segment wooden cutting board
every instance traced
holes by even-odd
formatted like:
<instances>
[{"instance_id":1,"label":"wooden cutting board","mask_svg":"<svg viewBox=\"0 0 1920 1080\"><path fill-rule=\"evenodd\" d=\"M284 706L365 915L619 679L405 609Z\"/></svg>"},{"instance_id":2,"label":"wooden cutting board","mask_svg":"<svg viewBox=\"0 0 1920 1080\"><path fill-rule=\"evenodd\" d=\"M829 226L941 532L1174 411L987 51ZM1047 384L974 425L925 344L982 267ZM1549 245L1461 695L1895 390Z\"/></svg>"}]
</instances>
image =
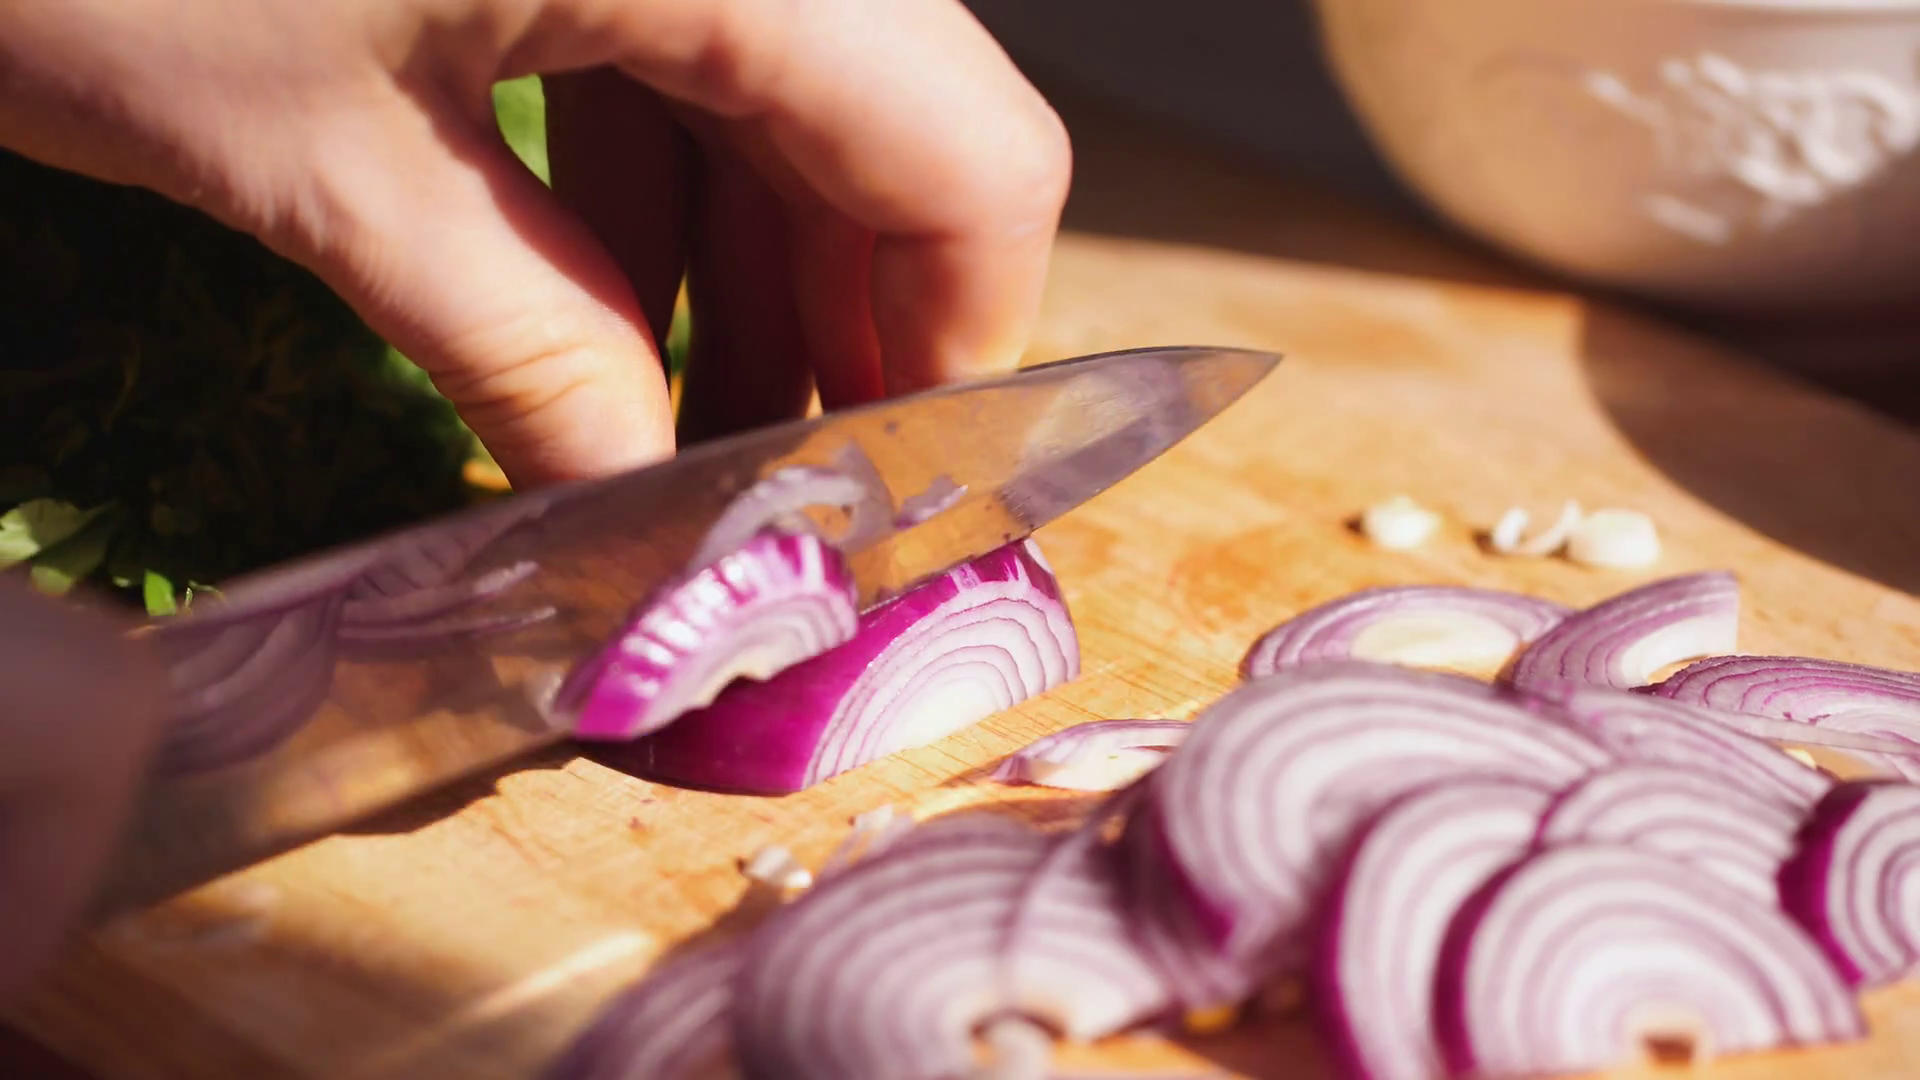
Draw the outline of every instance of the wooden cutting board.
<instances>
[{"instance_id":1,"label":"wooden cutting board","mask_svg":"<svg viewBox=\"0 0 1920 1080\"><path fill-rule=\"evenodd\" d=\"M1275 348L1290 357L1264 385L1186 444L1042 533L1083 637L1084 673L1074 684L948 739L782 799L733 798L657 788L560 752L220 881L76 944L41 993L11 1019L105 1080L144 1078L479 1078L528 1076L658 954L720 921L744 890L737 861L776 841L815 863L844 835L851 815L888 804L923 815L994 800L1043 821L1072 810L1059 798L979 781L980 767L1039 735L1092 717L1190 716L1233 683L1235 664L1257 633L1307 606L1369 584L1451 582L1530 590L1568 603L1588 603L1658 574L1730 566L1745 582L1744 646L1920 668L1920 437L1872 414L1654 325L1548 288L1466 282L1442 247L1363 222L1339 227L1321 205L1227 170L1186 192L1199 247L1073 234L1061 246L1033 361L1133 345L1201 343ZM1471 535L1515 502L1548 509L1565 498L1648 511L1664 530L1666 557L1653 572L1608 572L1483 555ZM1887 1080L1920 1072L1920 985L1870 997L1871 1043L1718 1065L1699 1076ZM1074 1063L1160 1069L1224 1064L1238 1076L1316 1076L1318 1055L1304 1027L1271 1023L1262 1031L1181 1046L1138 1040L1069 1054ZM1424 551L1396 554L1369 549L1344 523L1368 502L1406 492L1447 515L1448 527ZM1403 255L1433 272L1389 273L1246 253L1290 234L1300 251ZM1161 184L1152 155L1124 176L1133 191ZM1077 222L1101 224L1102 193L1076 194Z\"/></svg>"}]
</instances>

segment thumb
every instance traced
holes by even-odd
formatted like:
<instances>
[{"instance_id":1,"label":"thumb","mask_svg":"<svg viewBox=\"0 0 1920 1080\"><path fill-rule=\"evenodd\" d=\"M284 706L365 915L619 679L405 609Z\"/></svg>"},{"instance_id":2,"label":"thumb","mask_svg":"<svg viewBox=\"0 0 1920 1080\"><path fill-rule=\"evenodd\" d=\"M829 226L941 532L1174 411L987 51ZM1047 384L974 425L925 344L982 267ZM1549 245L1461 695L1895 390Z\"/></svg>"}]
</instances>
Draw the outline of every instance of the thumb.
<instances>
[{"instance_id":1,"label":"thumb","mask_svg":"<svg viewBox=\"0 0 1920 1080\"><path fill-rule=\"evenodd\" d=\"M672 454L672 420L663 365L630 286L604 247L508 149L490 119L433 112L407 98L365 114L316 122L310 173L303 181L311 207L274 239L284 253L316 270L378 332L424 368L518 487L591 478Z\"/></svg>"}]
</instances>

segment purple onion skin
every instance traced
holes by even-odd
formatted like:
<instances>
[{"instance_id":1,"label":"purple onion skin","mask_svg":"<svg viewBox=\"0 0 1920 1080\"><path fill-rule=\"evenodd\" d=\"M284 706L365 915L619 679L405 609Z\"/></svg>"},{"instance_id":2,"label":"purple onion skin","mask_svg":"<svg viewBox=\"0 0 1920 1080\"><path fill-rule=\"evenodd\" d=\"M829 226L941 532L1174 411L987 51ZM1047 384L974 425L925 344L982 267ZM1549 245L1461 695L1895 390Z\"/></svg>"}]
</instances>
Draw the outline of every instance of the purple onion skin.
<instances>
[{"instance_id":1,"label":"purple onion skin","mask_svg":"<svg viewBox=\"0 0 1920 1080\"><path fill-rule=\"evenodd\" d=\"M743 672L729 665L748 647L757 647L768 676L803 662L852 638L859 623L854 583L839 552L813 535L762 532L733 551L662 587L637 605L615 638L572 672L556 696L556 709L572 719L574 736L584 739L626 740L663 728L692 709L705 694Z\"/></svg>"},{"instance_id":2,"label":"purple onion skin","mask_svg":"<svg viewBox=\"0 0 1920 1080\"><path fill-rule=\"evenodd\" d=\"M1874 986L1898 980L1906 974L1914 958L1908 957L1905 964L1890 963L1885 959L1856 953L1843 939L1836 924L1848 915L1830 906L1845 899L1834 895L1836 888L1851 896L1855 888L1882 886L1881 880L1835 882L1834 875L1847 874L1854 867L1837 863L1840 834L1856 816L1870 809L1870 801L1886 794L1906 796L1915 794L1913 786L1897 781L1868 780L1839 783L1811 812L1798 835L1796 852L1779 870L1780 905L1820 943L1848 983L1857 987ZM1911 862L1920 855L1920 843L1900 862ZM1920 840L1920 828L1915 829L1916 840Z\"/></svg>"},{"instance_id":3,"label":"purple onion skin","mask_svg":"<svg viewBox=\"0 0 1920 1080\"><path fill-rule=\"evenodd\" d=\"M595 756L609 766L656 781L721 792L770 795L791 794L895 751L929 743L1077 677L1079 670L1079 643L1058 584L1030 539L991 552L868 612L852 640L763 682L737 682L722 692L710 707L690 712L668 727L630 743L596 748ZM879 691L913 691L919 684L985 691L964 713L940 717L938 724L901 733L888 730L897 713L866 700ZM932 682L942 676L971 676L968 686Z\"/></svg>"}]
</instances>

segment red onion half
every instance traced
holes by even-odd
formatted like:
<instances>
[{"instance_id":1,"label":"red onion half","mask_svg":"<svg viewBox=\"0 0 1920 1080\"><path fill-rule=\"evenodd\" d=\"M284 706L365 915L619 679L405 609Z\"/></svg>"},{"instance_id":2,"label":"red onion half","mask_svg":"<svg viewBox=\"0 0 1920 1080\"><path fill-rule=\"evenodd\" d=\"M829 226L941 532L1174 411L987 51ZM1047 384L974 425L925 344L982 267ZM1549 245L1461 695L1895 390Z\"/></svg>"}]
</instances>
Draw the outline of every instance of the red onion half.
<instances>
[{"instance_id":1,"label":"red onion half","mask_svg":"<svg viewBox=\"0 0 1920 1080\"><path fill-rule=\"evenodd\" d=\"M1804 811L1832 788L1832 778L1782 752L1777 746L1729 726L1713 714L1640 693L1562 681L1534 684L1527 696L1550 704L1554 714L1577 727L1619 759L1643 763L1659 763L1694 770L1717 778L1744 791Z\"/></svg>"},{"instance_id":2,"label":"red onion half","mask_svg":"<svg viewBox=\"0 0 1920 1080\"><path fill-rule=\"evenodd\" d=\"M1030 538L975 559L866 613L853 639L762 682L736 682L720 693L713 703L638 741L605 747L607 764L657 780L724 791L767 794L791 793L899 750L930 743L1078 676L1078 639L1057 583Z\"/></svg>"},{"instance_id":3,"label":"red onion half","mask_svg":"<svg viewBox=\"0 0 1920 1080\"><path fill-rule=\"evenodd\" d=\"M1538 841L1545 847L1585 841L1623 843L1691 865L1767 905L1779 902L1776 879L1781 863L1792 853L1801 815L1788 807L1747 794L1708 773L1667 765L1621 764L1596 772L1562 793L1540 823Z\"/></svg>"},{"instance_id":4,"label":"red onion half","mask_svg":"<svg viewBox=\"0 0 1920 1080\"><path fill-rule=\"evenodd\" d=\"M1812 939L1781 911L1674 860L1624 846L1579 844L1545 850L1501 873L1461 909L1449 932L1436 985L1436 1027L1446 1060L1456 1072L1495 1077L1593 1071L1638 1063L1654 1045L1690 1046L1695 1059L1778 1048L1827 1044L1864 1037L1867 1026L1849 989Z\"/></svg>"},{"instance_id":5,"label":"red onion half","mask_svg":"<svg viewBox=\"0 0 1920 1080\"><path fill-rule=\"evenodd\" d=\"M636 605L621 633L568 676L555 697L554 712L580 739L628 739L661 729L688 711L710 705L718 694L737 679L764 680L853 638L859 623L854 583L839 552L809 533L785 534L768 531L678 579Z\"/></svg>"},{"instance_id":6,"label":"red onion half","mask_svg":"<svg viewBox=\"0 0 1920 1080\"><path fill-rule=\"evenodd\" d=\"M1147 795L1125 830L1137 917L1146 943L1183 1003L1197 1008L1239 999L1262 977L1301 959L1302 931L1355 829L1396 796L1441 780L1472 775L1508 776L1562 786L1607 762L1607 754L1583 736L1504 699L1497 690L1466 678L1357 661L1325 662L1286 670L1243 684L1200 714L1183 746L1145 781Z\"/></svg>"},{"instance_id":7,"label":"red onion half","mask_svg":"<svg viewBox=\"0 0 1920 1080\"><path fill-rule=\"evenodd\" d=\"M1661 698L1704 707L1795 722L1821 728L1920 743L1920 674L1805 657L1723 656L1697 662L1679 671L1651 691ZM1920 780L1920 749L1918 745L1912 754L1875 754L1871 757L1913 780Z\"/></svg>"},{"instance_id":8,"label":"red onion half","mask_svg":"<svg viewBox=\"0 0 1920 1080\"><path fill-rule=\"evenodd\" d=\"M1849 782L1839 785L1814 811L1800 836L1798 850L1780 871L1781 904L1820 941L1848 979L1856 985L1876 985L1902 979L1920 963L1920 787L1890 782Z\"/></svg>"},{"instance_id":9,"label":"red onion half","mask_svg":"<svg viewBox=\"0 0 1920 1080\"><path fill-rule=\"evenodd\" d=\"M1242 662L1243 677L1253 678L1303 663L1324 660L1354 659L1401 663L1416 667L1498 669L1518 650L1536 639L1572 612L1563 605L1526 595L1480 588L1445 586L1389 586L1361 590L1311 609L1272 629L1257 640Z\"/></svg>"},{"instance_id":10,"label":"red onion half","mask_svg":"<svg viewBox=\"0 0 1920 1080\"><path fill-rule=\"evenodd\" d=\"M1191 726L1183 721L1118 719L1090 721L1047 735L1004 759L994 770L993 778L1001 783L1034 785L1085 791L1112 791L1126 786L1159 765L1188 732Z\"/></svg>"},{"instance_id":11,"label":"red onion half","mask_svg":"<svg viewBox=\"0 0 1920 1080\"><path fill-rule=\"evenodd\" d=\"M1551 792L1523 780L1464 779L1411 793L1390 805L1359 836L1332 896L1328 917L1320 930L1314 975L1318 1004L1351 1075L1372 1080L1429 1080L1445 1075L1432 1027L1433 985L1442 945L1455 910L1497 872L1528 852Z\"/></svg>"},{"instance_id":12,"label":"red onion half","mask_svg":"<svg viewBox=\"0 0 1920 1080\"><path fill-rule=\"evenodd\" d=\"M1092 1038L1135 1022L1161 1008L1165 996L1153 972L1135 952L1094 862L1047 859L1056 841L1011 820L973 815L926 824L818 885L769 919L750 940L736 990L731 1029L737 1062L748 1080L932 1080L966 1075L973 1062L973 1034L985 1022L1011 1013L1041 1019L1073 1038ZM1008 938L1024 904L1045 931ZM1036 872L1047 871L1043 901L1029 901Z\"/></svg>"},{"instance_id":13,"label":"red onion half","mask_svg":"<svg viewBox=\"0 0 1920 1080\"><path fill-rule=\"evenodd\" d=\"M543 1074L546 1080L687 1080L704 1074L730 1057L728 1022L741 951L737 941L686 952L659 965L641 982L616 997Z\"/></svg>"},{"instance_id":14,"label":"red onion half","mask_svg":"<svg viewBox=\"0 0 1920 1080\"><path fill-rule=\"evenodd\" d=\"M1624 688L1646 685L1657 671L1679 661L1734 651L1736 646L1739 615L1739 589L1732 573L1712 571L1663 579L1620 594L1566 618L1536 640L1515 660L1507 680L1523 688L1549 680L1568 680Z\"/></svg>"}]
</instances>

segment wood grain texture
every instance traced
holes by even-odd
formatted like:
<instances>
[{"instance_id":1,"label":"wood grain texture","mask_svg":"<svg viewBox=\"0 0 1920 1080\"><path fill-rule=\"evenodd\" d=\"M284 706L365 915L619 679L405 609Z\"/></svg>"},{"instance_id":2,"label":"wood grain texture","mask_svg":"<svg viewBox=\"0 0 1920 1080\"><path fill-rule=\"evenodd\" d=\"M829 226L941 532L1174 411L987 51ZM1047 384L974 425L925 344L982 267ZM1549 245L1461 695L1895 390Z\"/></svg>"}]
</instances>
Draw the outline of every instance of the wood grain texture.
<instances>
[{"instance_id":1,"label":"wood grain texture","mask_svg":"<svg viewBox=\"0 0 1920 1080\"><path fill-rule=\"evenodd\" d=\"M1189 716L1230 685L1241 653L1261 630L1312 604L1369 584L1452 582L1527 590L1585 604L1657 574L1731 566L1744 583L1743 646L1919 668L1920 439L1889 421L1621 312L1491 276L1353 269L1256 253L1077 234L1061 245L1033 361L1148 343L1245 345L1287 352L1281 371L1199 435L1041 534L1083 636L1084 674L1075 683L955 736L781 799L732 798L650 786L560 751L234 875L80 942L13 1022L107 1080L300 1077L508 1078L533 1074L609 996L671 947L710 932L744 891L737 862L773 841L816 863L844 834L851 815L890 803L924 816L987 801L1042 821L1070 812L1072 799L985 784L980 767L1038 735L1093 717ZM1545 506L1567 498L1645 509L1662 525L1668 553L1654 571L1630 574L1484 556L1471 535L1515 502ZM1876 1036L1859 1046L1722 1063L1699 1077L1887 1080L1920 1072L1920 987L1907 984L1868 998ZM1318 1076L1318 1051L1302 1026L1271 1024L1227 1038L1178 1046L1137 1040L1068 1052L1072 1064L1165 1069L1217 1063L1242 1076ZM1344 525L1366 503L1403 491L1446 513L1450 525L1424 550L1394 555L1370 549ZM1315 205L1251 187L1231 207L1215 202L1195 212L1243 221L1242 238L1333 229ZM1390 236L1361 243L1392 252Z\"/></svg>"}]
</instances>

